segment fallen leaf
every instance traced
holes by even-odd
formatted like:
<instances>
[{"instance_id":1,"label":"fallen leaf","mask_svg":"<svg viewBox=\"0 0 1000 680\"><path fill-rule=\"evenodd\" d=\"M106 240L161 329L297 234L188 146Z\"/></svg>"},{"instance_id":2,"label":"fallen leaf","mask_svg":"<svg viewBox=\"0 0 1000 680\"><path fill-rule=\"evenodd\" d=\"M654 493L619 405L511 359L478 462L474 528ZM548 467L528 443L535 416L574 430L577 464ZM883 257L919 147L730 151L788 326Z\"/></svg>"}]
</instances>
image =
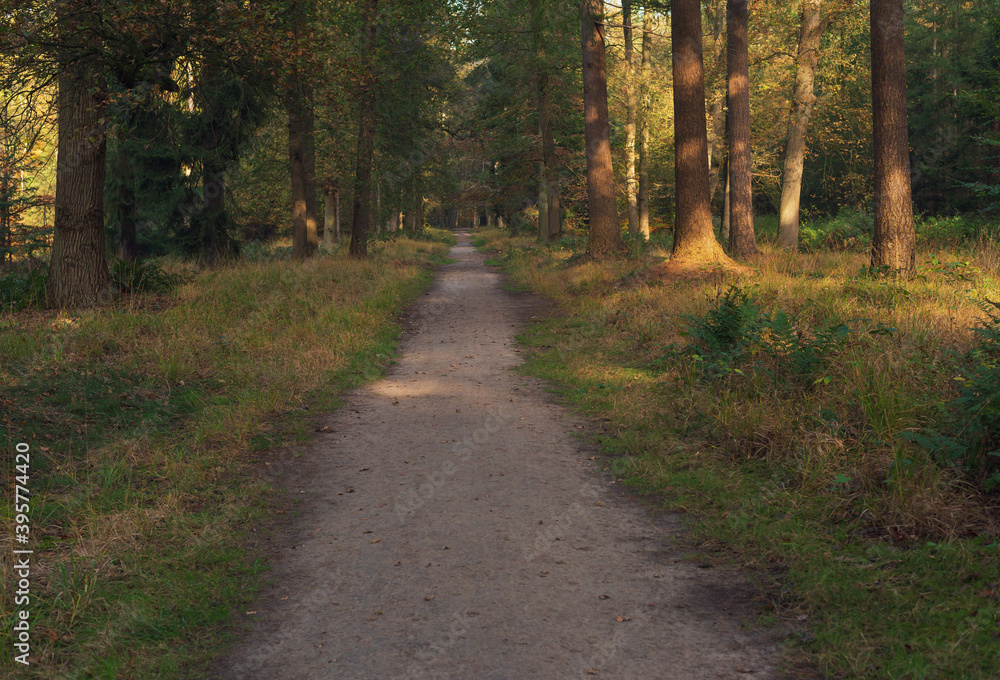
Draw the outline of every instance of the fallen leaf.
<instances>
[{"instance_id":1,"label":"fallen leaf","mask_svg":"<svg viewBox=\"0 0 1000 680\"><path fill-rule=\"evenodd\" d=\"M382 539L380 538L376 538L378 539L371 540L370 543L375 544L375 543L379 543Z\"/></svg>"},{"instance_id":2,"label":"fallen leaf","mask_svg":"<svg viewBox=\"0 0 1000 680\"><path fill-rule=\"evenodd\" d=\"M432 595L424 597L425 601L430 601L434 599L436 597L433 595Z\"/></svg>"}]
</instances>

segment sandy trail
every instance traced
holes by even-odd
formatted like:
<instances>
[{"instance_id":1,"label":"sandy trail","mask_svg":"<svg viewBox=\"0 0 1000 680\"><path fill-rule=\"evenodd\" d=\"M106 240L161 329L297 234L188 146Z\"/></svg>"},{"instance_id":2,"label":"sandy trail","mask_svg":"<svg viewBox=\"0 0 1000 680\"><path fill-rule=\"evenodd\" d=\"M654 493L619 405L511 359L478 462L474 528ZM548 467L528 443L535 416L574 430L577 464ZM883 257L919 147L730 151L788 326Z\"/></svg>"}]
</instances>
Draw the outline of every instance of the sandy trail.
<instances>
[{"instance_id":1,"label":"sandy trail","mask_svg":"<svg viewBox=\"0 0 1000 680\"><path fill-rule=\"evenodd\" d=\"M514 336L531 310L532 299L504 292L498 275L463 235L430 291L417 304L396 365L385 379L348 394L343 408L322 420L334 433L320 435L281 477L301 514L289 517L286 532L277 537L272 582L248 618L248 630L213 674L226 679L521 679L602 678L656 679L777 678L778 634L745 630L749 588L742 574L689 561L673 546L674 518L655 516L620 492L590 457L597 454L573 435L582 425L531 381L509 370L520 362Z\"/></svg>"}]
</instances>

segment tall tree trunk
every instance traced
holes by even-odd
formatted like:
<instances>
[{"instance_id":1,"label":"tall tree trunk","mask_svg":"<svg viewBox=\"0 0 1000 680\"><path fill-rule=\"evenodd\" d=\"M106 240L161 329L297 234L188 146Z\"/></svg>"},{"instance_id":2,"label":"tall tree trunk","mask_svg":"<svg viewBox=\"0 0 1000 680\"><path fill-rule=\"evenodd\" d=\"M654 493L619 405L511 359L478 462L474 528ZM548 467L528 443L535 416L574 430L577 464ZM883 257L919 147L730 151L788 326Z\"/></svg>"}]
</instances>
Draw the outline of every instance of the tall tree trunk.
<instances>
[{"instance_id":1,"label":"tall tree trunk","mask_svg":"<svg viewBox=\"0 0 1000 680\"><path fill-rule=\"evenodd\" d=\"M117 179L116 194L116 220L119 233L118 254L120 259L130 263L138 260L136 214L135 172L130 152L124 143L119 143L117 151L116 166Z\"/></svg>"},{"instance_id":2,"label":"tall tree trunk","mask_svg":"<svg viewBox=\"0 0 1000 680\"><path fill-rule=\"evenodd\" d=\"M709 148L708 154L709 158L709 168L710 184L709 188L710 204L713 200L720 181L720 174L723 164L720 160L723 156L722 150L725 145L726 125L726 117L722 97L712 105L709 117L712 123L708 140Z\"/></svg>"},{"instance_id":3,"label":"tall tree trunk","mask_svg":"<svg viewBox=\"0 0 1000 680\"><path fill-rule=\"evenodd\" d=\"M676 216L674 242L671 260L679 262L728 262L727 257L715 237L709 201L709 190L705 93L703 68L701 7L699 0L673 0L671 14L675 125L675 152Z\"/></svg>"},{"instance_id":4,"label":"tall tree trunk","mask_svg":"<svg viewBox=\"0 0 1000 680\"><path fill-rule=\"evenodd\" d=\"M714 201L714 197L718 187L722 162L726 145L726 121L727 79L725 75L727 66L727 11L714 11L714 22L706 36L709 42L703 50L707 62L712 65L705 65L706 73L710 73L713 67L718 67L723 75L719 78L720 88L718 92L713 92L710 86L706 85L706 101L712 101L709 112L708 143L709 191L710 206ZM723 0L722 9L726 8L727 2Z\"/></svg>"},{"instance_id":5,"label":"tall tree trunk","mask_svg":"<svg viewBox=\"0 0 1000 680\"><path fill-rule=\"evenodd\" d=\"M335 224L337 207L336 203L339 197L336 195L339 189L336 183L330 183L325 187L324 194L324 220L323 249L327 252L332 251L337 225Z\"/></svg>"},{"instance_id":6,"label":"tall tree trunk","mask_svg":"<svg viewBox=\"0 0 1000 680\"><path fill-rule=\"evenodd\" d=\"M552 114L551 87L547 70L548 64L544 34L545 20L543 0L532 0L532 36L535 54L537 109L542 161L539 165L539 223L538 236L539 242L558 239L561 229L559 185L557 162L551 122Z\"/></svg>"},{"instance_id":7,"label":"tall tree trunk","mask_svg":"<svg viewBox=\"0 0 1000 680\"><path fill-rule=\"evenodd\" d=\"M632 0L622 0L623 19L626 99L626 179L629 233L634 236L640 233L638 209L638 182L636 174L636 116L638 107L635 78L632 19Z\"/></svg>"},{"instance_id":8,"label":"tall tree trunk","mask_svg":"<svg viewBox=\"0 0 1000 680\"><path fill-rule=\"evenodd\" d=\"M650 196L650 137L651 83L652 19L652 15L646 2L643 11L643 20L641 82L642 113L639 140L639 173L637 206L640 235L647 241L650 236L649 202Z\"/></svg>"},{"instance_id":9,"label":"tall tree trunk","mask_svg":"<svg viewBox=\"0 0 1000 680\"><path fill-rule=\"evenodd\" d=\"M59 77L57 171L55 205L55 227L46 299L49 307L60 308L90 306L107 299L109 291L109 275L105 252L104 213L104 191L106 148L106 138L103 125L104 105L100 91L100 78L86 63L65 66Z\"/></svg>"},{"instance_id":10,"label":"tall tree trunk","mask_svg":"<svg viewBox=\"0 0 1000 680\"><path fill-rule=\"evenodd\" d=\"M796 76L792 114L789 122L782 179L778 241L781 248L798 249L800 214L800 203L807 130L816 99L814 92L815 75L821 39L828 22L822 21L822 0L804 0L796 69Z\"/></svg>"},{"instance_id":11,"label":"tall tree trunk","mask_svg":"<svg viewBox=\"0 0 1000 680\"><path fill-rule=\"evenodd\" d=\"M367 257L367 242L370 229L371 195L371 178L375 125L375 101L374 60L376 45L376 26L377 0L365 0L363 15L364 44L362 50L362 74L363 82L360 100L359 122L352 222L352 236L348 253L353 257L360 258Z\"/></svg>"},{"instance_id":12,"label":"tall tree trunk","mask_svg":"<svg viewBox=\"0 0 1000 680\"><path fill-rule=\"evenodd\" d=\"M207 121L202 137L201 144L203 152L202 169L202 209L191 220L197 228L202 254L209 263L234 252L235 245L228 235L229 223L225 199L226 171L225 162L218 153L223 141L222 134L223 118L228 115L226 108L228 102L221 101L217 93L218 85L226 77L217 61L207 60L202 63L200 89L202 93Z\"/></svg>"},{"instance_id":13,"label":"tall tree trunk","mask_svg":"<svg viewBox=\"0 0 1000 680\"><path fill-rule=\"evenodd\" d=\"M288 136L292 197L293 239L293 257L301 260L313 255L318 245L315 187L314 116L311 85L296 85L287 100L288 120Z\"/></svg>"},{"instance_id":14,"label":"tall tree trunk","mask_svg":"<svg viewBox=\"0 0 1000 680\"><path fill-rule=\"evenodd\" d=\"M752 199L752 172L747 27L748 21L747 0L728 0L727 11L728 51L728 115L730 155L729 174L731 184L730 193L730 227L729 244L731 254L740 257L750 256L757 253L754 230Z\"/></svg>"},{"instance_id":15,"label":"tall tree trunk","mask_svg":"<svg viewBox=\"0 0 1000 680\"><path fill-rule=\"evenodd\" d=\"M885 267L911 274L915 267L915 234L912 208L907 115L903 10L902 0L872 0L870 18L871 28L874 172L874 237L871 263L873 267Z\"/></svg>"},{"instance_id":16,"label":"tall tree trunk","mask_svg":"<svg viewBox=\"0 0 1000 680\"><path fill-rule=\"evenodd\" d=\"M721 239L725 242L729 242L731 230L731 188L729 168L729 161L727 157L723 171L725 176L724 203L721 221Z\"/></svg>"},{"instance_id":17,"label":"tall tree trunk","mask_svg":"<svg viewBox=\"0 0 1000 680\"><path fill-rule=\"evenodd\" d=\"M591 255L599 257L618 250L621 245L621 239L611 154L608 110L603 3L599 0L582 0L582 37L585 134L589 220L589 251Z\"/></svg>"}]
</instances>

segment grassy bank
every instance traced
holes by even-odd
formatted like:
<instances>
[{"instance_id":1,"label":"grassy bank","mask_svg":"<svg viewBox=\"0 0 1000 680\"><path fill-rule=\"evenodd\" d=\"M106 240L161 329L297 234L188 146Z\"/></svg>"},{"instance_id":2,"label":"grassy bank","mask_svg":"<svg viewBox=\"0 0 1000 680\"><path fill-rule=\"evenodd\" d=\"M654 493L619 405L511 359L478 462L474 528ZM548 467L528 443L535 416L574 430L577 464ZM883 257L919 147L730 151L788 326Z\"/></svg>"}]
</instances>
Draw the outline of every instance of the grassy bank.
<instances>
[{"instance_id":1,"label":"grassy bank","mask_svg":"<svg viewBox=\"0 0 1000 680\"><path fill-rule=\"evenodd\" d=\"M755 274L690 281L647 281L638 274L667 255L662 249L632 249L632 257L597 264L582 257L584 240L567 238L560 247L539 246L531 240L483 230L478 238L510 275L512 284L556 300L559 313L527 331L521 341L534 348L525 370L551 381L562 398L600 424L598 437L614 473L666 509L688 513L693 534L708 551L721 551L761 574L772 602L761 610L759 625L786 619L802 623L803 632L789 640L791 661L819 667L830 678L996 678L1000 673L1000 543L998 537L997 462L988 449L996 444L997 406L983 389L997 391L996 347L970 329L983 322L1000 293L995 246L943 252L924 239L918 278L908 282L870 275L862 252L822 250L803 256L769 250L752 264Z\"/></svg>"},{"instance_id":2,"label":"grassy bank","mask_svg":"<svg viewBox=\"0 0 1000 680\"><path fill-rule=\"evenodd\" d=\"M9 586L15 582L9 559L3 559L1 674L21 678L203 678L207 662L223 643L219 634L233 612L251 599L263 564L242 548L266 514L270 490L254 471L255 452L308 435L310 414L334 407L341 391L379 375L392 356L398 336L395 315L430 282L432 265L443 262L449 237L441 233L437 242L402 239L384 244L368 262L350 261L344 253L318 257L299 265L256 252L254 260L209 271L188 271L188 281L169 295L123 298L112 307L71 315L28 311L0 316L0 443L5 464L0 476L5 489L14 489L14 446L21 441L31 445L31 548L36 550L31 575L31 667L15 666L10 636L15 614ZM5 492L0 510L5 531L14 529L13 496Z\"/></svg>"}]
</instances>

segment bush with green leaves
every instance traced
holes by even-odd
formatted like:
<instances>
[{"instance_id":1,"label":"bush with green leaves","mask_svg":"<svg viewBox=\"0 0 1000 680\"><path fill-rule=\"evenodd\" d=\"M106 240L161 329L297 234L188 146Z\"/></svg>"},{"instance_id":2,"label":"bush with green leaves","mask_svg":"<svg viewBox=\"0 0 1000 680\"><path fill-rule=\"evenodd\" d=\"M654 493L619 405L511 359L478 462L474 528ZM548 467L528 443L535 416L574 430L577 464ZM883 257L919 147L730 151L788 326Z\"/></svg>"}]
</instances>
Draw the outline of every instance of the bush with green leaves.
<instances>
[{"instance_id":1,"label":"bush with green leaves","mask_svg":"<svg viewBox=\"0 0 1000 680\"><path fill-rule=\"evenodd\" d=\"M34 267L20 270L14 270L0 276L0 312L15 312L31 307L41 307L44 302L46 285L48 278L48 267Z\"/></svg>"},{"instance_id":2,"label":"bush with green leaves","mask_svg":"<svg viewBox=\"0 0 1000 680\"><path fill-rule=\"evenodd\" d=\"M124 260L116 260L111 264L110 273L112 283L121 293L165 293L171 291L183 281L180 276L166 272L155 260L142 260L131 262Z\"/></svg>"},{"instance_id":3,"label":"bush with green leaves","mask_svg":"<svg viewBox=\"0 0 1000 680\"><path fill-rule=\"evenodd\" d=\"M1000 491L1000 303L987 300L981 305L987 317L982 326L973 330L978 341L976 346L960 359L956 381L958 385L957 395L947 403L942 422L935 429L911 434L907 437L929 450L941 463L964 470L970 477L988 491Z\"/></svg>"},{"instance_id":4,"label":"bush with green leaves","mask_svg":"<svg viewBox=\"0 0 1000 680\"><path fill-rule=\"evenodd\" d=\"M836 216L803 224L800 230L800 242L802 250L806 252L815 252L822 249L841 251L850 250L862 250L868 248L871 244L874 231L874 219L870 211L851 208L841 208Z\"/></svg>"},{"instance_id":5,"label":"bush with green leaves","mask_svg":"<svg viewBox=\"0 0 1000 680\"><path fill-rule=\"evenodd\" d=\"M834 352L843 346L851 330L846 324L836 322L807 333L797 327L783 310L772 313L762 310L750 292L732 285L703 316L686 316L690 341L686 350L702 367L703 375L710 380L732 373L743 375L746 370L773 376L775 382L797 387L805 387L829 380L820 375Z\"/></svg>"}]
</instances>

